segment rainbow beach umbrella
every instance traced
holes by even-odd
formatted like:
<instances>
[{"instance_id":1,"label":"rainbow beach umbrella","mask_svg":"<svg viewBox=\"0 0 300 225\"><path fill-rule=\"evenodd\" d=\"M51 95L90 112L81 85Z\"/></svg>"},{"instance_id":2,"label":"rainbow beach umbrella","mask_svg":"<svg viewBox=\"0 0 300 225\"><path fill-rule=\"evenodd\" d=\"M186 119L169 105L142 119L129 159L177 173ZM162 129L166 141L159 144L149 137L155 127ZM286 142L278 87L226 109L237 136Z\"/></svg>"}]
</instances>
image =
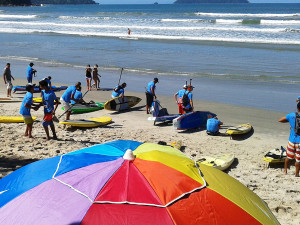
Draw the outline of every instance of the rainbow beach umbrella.
<instances>
[{"instance_id":1,"label":"rainbow beach umbrella","mask_svg":"<svg viewBox=\"0 0 300 225\"><path fill-rule=\"evenodd\" d=\"M216 169L203 165L198 165L178 150L168 146L120 140L83 149L63 155L35 162L19 169L0 180L0 224L12 225L55 225L111 225L199 225L203 224L208 225L263 224L270 225L279 223L264 202L255 194L239 182L228 175Z\"/></svg>"}]
</instances>

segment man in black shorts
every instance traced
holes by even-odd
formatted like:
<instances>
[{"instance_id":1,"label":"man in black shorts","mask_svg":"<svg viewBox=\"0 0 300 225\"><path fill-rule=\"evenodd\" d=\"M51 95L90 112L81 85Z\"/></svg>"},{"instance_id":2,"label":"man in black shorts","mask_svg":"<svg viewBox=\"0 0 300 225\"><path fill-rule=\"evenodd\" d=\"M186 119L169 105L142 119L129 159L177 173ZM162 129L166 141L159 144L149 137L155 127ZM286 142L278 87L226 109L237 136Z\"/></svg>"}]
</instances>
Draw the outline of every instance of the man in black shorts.
<instances>
[{"instance_id":1,"label":"man in black shorts","mask_svg":"<svg viewBox=\"0 0 300 225\"><path fill-rule=\"evenodd\" d=\"M153 102L154 98L156 99L155 91L156 85L157 82L158 84L158 78L154 78L153 81L150 81L147 86L146 97L146 113L149 114L150 114L150 109Z\"/></svg>"}]
</instances>

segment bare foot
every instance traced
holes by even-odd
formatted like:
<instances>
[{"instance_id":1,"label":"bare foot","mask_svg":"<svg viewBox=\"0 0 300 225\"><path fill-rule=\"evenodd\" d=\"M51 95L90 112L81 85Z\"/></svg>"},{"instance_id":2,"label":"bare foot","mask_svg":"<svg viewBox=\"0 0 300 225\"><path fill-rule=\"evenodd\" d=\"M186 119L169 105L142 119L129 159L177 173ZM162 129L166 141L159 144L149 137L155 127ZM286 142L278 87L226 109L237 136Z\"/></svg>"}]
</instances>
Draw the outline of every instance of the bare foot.
<instances>
[{"instance_id":1,"label":"bare foot","mask_svg":"<svg viewBox=\"0 0 300 225\"><path fill-rule=\"evenodd\" d=\"M28 138L35 139L33 136L28 136Z\"/></svg>"},{"instance_id":2,"label":"bare foot","mask_svg":"<svg viewBox=\"0 0 300 225\"><path fill-rule=\"evenodd\" d=\"M29 135L25 133L24 136L28 136Z\"/></svg>"}]
</instances>

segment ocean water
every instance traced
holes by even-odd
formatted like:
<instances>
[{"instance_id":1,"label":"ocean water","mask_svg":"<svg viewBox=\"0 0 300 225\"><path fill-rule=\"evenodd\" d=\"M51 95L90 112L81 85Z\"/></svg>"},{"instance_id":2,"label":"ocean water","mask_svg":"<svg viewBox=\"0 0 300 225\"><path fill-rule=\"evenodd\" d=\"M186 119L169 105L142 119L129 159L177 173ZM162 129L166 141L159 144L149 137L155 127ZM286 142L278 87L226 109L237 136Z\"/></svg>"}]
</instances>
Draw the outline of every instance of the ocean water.
<instances>
[{"instance_id":1,"label":"ocean water","mask_svg":"<svg viewBox=\"0 0 300 225\"><path fill-rule=\"evenodd\" d=\"M172 95L191 79L194 86L194 98L205 100L285 112L295 111L295 99L300 95L300 4L215 4L181 5L70 5L64 6L46 5L42 7L0 7L0 66L11 61L13 76L25 78L28 62L33 61L38 72L38 78L51 75L55 81L71 84L78 80L84 82L84 69L87 64L98 64L100 68L102 87L114 87L118 82L121 68L124 68L121 81L128 83L127 89L142 92L147 83L157 76L160 81L157 87L157 94ZM131 28L131 36L127 34L127 28Z\"/></svg>"}]
</instances>

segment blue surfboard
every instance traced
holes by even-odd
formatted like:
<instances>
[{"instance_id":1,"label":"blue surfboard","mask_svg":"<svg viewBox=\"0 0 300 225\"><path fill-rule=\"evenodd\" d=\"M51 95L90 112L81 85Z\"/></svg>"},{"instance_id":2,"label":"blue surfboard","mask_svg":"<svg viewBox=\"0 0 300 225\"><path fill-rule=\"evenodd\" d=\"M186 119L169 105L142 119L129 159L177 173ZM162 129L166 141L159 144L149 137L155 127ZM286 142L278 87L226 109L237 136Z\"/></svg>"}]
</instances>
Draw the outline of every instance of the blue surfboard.
<instances>
[{"instance_id":1,"label":"blue surfboard","mask_svg":"<svg viewBox=\"0 0 300 225\"><path fill-rule=\"evenodd\" d=\"M192 129L202 127L206 127L207 119L208 119L208 115L210 115L213 117L215 117L217 115L208 111L194 111L196 112L192 112L185 114L184 114L173 120L173 125L174 129L179 130Z\"/></svg>"}]
</instances>

